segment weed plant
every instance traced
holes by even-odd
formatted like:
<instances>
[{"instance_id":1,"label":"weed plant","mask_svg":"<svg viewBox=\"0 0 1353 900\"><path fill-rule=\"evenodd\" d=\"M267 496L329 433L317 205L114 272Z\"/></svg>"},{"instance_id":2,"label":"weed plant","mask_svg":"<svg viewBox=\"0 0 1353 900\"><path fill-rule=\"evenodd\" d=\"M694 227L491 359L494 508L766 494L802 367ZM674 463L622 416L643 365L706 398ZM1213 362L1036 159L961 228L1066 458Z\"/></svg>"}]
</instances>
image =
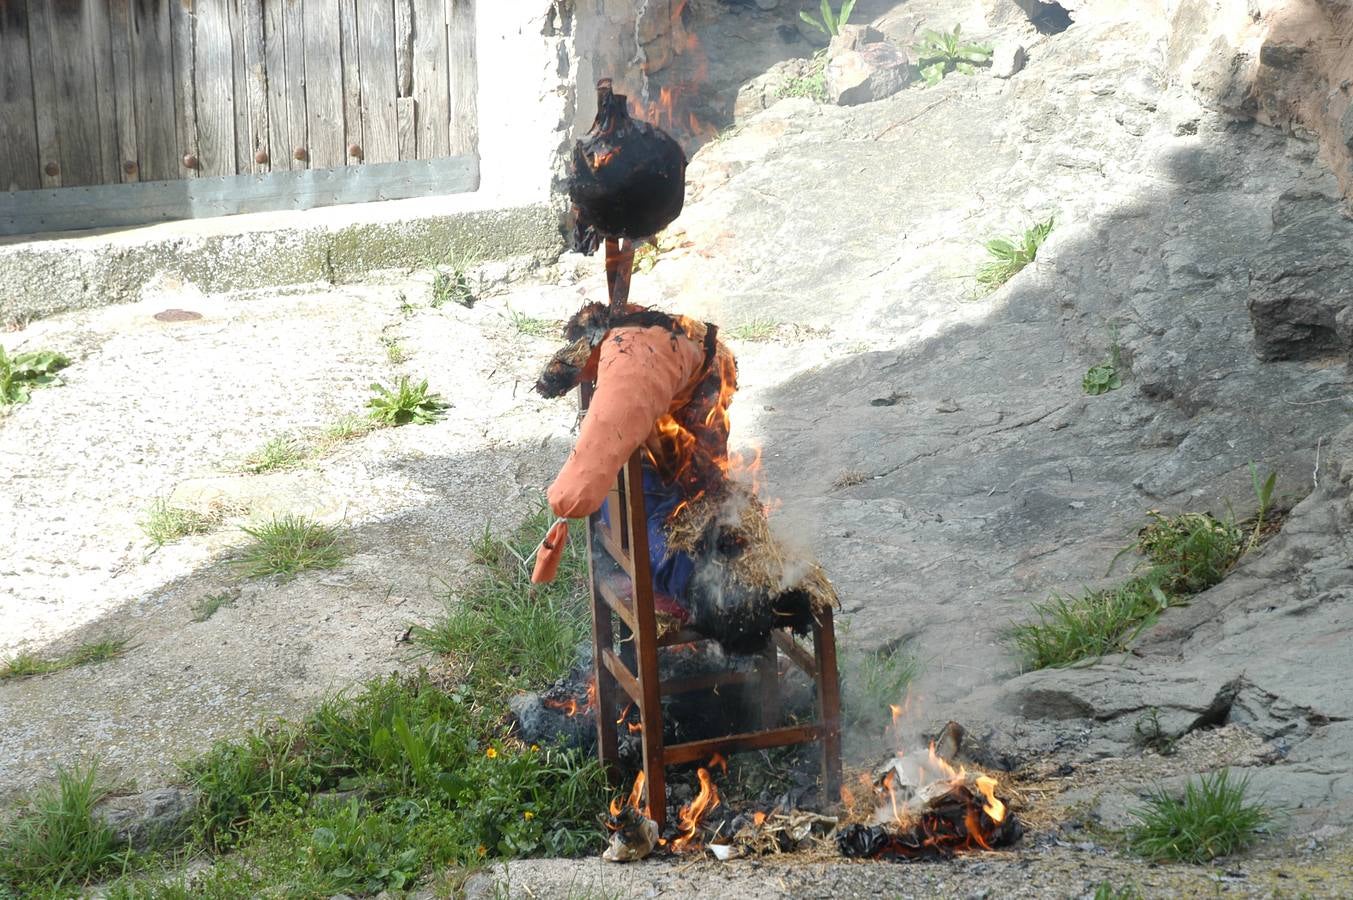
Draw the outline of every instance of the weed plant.
<instances>
[{"instance_id":1,"label":"weed plant","mask_svg":"<svg viewBox=\"0 0 1353 900\"><path fill-rule=\"evenodd\" d=\"M1141 893L1131 884L1116 888L1109 881L1098 883L1092 896L1092 900L1141 900Z\"/></svg>"},{"instance_id":2,"label":"weed plant","mask_svg":"<svg viewBox=\"0 0 1353 900\"><path fill-rule=\"evenodd\" d=\"M787 79L777 92L777 100L789 97L805 97L820 103L825 103L828 98L825 77L826 61L826 49L818 51L810 58L803 74Z\"/></svg>"},{"instance_id":3,"label":"weed plant","mask_svg":"<svg viewBox=\"0 0 1353 900\"><path fill-rule=\"evenodd\" d=\"M392 390L374 382L369 386L376 395L367 401L371 421L381 426L400 426L408 424L429 424L441 417L448 406L436 393L429 393L427 379L414 386L406 375L401 377L397 385Z\"/></svg>"},{"instance_id":4,"label":"weed plant","mask_svg":"<svg viewBox=\"0 0 1353 900\"><path fill-rule=\"evenodd\" d=\"M62 354L52 351L39 351L19 353L11 357L0 346L0 407L29 402L32 390L39 387L57 385L62 383L56 373L70 364L69 359Z\"/></svg>"},{"instance_id":5,"label":"weed plant","mask_svg":"<svg viewBox=\"0 0 1353 900\"><path fill-rule=\"evenodd\" d=\"M20 653L6 660L0 668L0 680L22 678L55 673L83 665L105 662L121 657L130 645L130 639L122 637L111 637L96 641L83 643L72 651L59 657L46 659L30 653Z\"/></svg>"},{"instance_id":6,"label":"weed plant","mask_svg":"<svg viewBox=\"0 0 1353 900\"><path fill-rule=\"evenodd\" d=\"M466 589L445 593L445 615L433 625L414 630L414 641L428 650L458 657L468 664L467 681L485 695L504 697L522 685L546 683L566 673L576 658L576 648L589 634L590 616L586 600L587 571L585 543L578 528L574 528L554 582L533 586L526 561L554 519L543 505L505 542L485 531L474 547L478 569Z\"/></svg>"},{"instance_id":7,"label":"weed plant","mask_svg":"<svg viewBox=\"0 0 1353 900\"><path fill-rule=\"evenodd\" d=\"M1245 552L1255 548L1271 506L1276 472L1262 482L1254 466L1250 466L1259 507L1249 539L1232 514L1221 520L1207 513L1184 513L1168 517L1154 511L1132 547L1146 559L1138 574L1121 584L1074 597L1056 595L1034 606L1035 620L1014 626L1009 637L1029 668L1058 667L1126 650L1133 639L1162 612L1219 583Z\"/></svg>"},{"instance_id":8,"label":"weed plant","mask_svg":"<svg viewBox=\"0 0 1353 900\"><path fill-rule=\"evenodd\" d=\"M346 556L338 531L335 527L312 521L304 517L289 514L252 527L245 526L241 529L254 540L241 551L237 564L247 577L262 577L277 575L290 579L300 572L311 569L332 569L340 565Z\"/></svg>"},{"instance_id":9,"label":"weed plant","mask_svg":"<svg viewBox=\"0 0 1353 900\"><path fill-rule=\"evenodd\" d=\"M195 602L193 606L193 621L199 623L207 621L215 615L221 608L234 606L237 596L229 593L220 593L209 595Z\"/></svg>"},{"instance_id":10,"label":"weed plant","mask_svg":"<svg viewBox=\"0 0 1353 900\"><path fill-rule=\"evenodd\" d=\"M0 896L9 887L15 897L42 896L68 896L81 893L78 888L117 871L126 863L130 852L119 844L111 829L91 816L94 808L107 792L100 779L97 767L91 765L58 769L55 782L38 789L19 810L0 836Z\"/></svg>"},{"instance_id":11,"label":"weed plant","mask_svg":"<svg viewBox=\"0 0 1353 900\"><path fill-rule=\"evenodd\" d=\"M146 536L157 546L162 546L187 536L209 533L219 525L221 520L220 516L172 506L162 497L153 501L140 525Z\"/></svg>"},{"instance_id":12,"label":"weed plant","mask_svg":"<svg viewBox=\"0 0 1353 900\"><path fill-rule=\"evenodd\" d=\"M888 724L891 720L889 706L902 702L910 685L920 673L920 663L915 657L896 649L882 649L877 651L849 653L844 656L842 669L843 715L849 727L873 730Z\"/></svg>"},{"instance_id":13,"label":"weed plant","mask_svg":"<svg viewBox=\"0 0 1353 900\"><path fill-rule=\"evenodd\" d=\"M245 464L246 471L253 474L263 474L276 471L282 471L294 468L302 464L306 457L306 447L291 436L281 435L271 439L246 459Z\"/></svg>"},{"instance_id":14,"label":"weed plant","mask_svg":"<svg viewBox=\"0 0 1353 900\"><path fill-rule=\"evenodd\" d=\"M857 0L845 0L838 9L834 12L828 0L820 0L820 18L806 11L800 11L800 18L805 22L821 31L829 37L839 35L841 26L847 24Z\"/></svg>"},{"instance_id":15,"label":"weed plant","mask_svg":"<svg viewBox=\"0 0 1353 900\"><path fill-rule=\"evenodd\" d=\"M780 324L772 319L757 317L732 327L728 332L728 336L734 339L752 343L768 342L776 336Z\"/></svg>"},{"instance_id":16,"label":"weed plant","mask_svg":"<svg viewBox=\"0 0 1353 900\"><path fill-rule=\"evenodd\" d=\"M961 26L955 25L953 32L923 31L921 42L913 47L922 78L926 85L932 87L940 83L947 74L955 71L968 76L974 75L976 66L990 64L993 47L984 44L966 43L961 40Z\"/></svg>"},{"instance_id":17,"label":"weed plant","mask_svg":"<svg viewBox=\"0 0 1353 900\"><path fill-rule=\"evenodd\" d=\"M977 274L978 284L987 292L994 291L1036 259L1039 250L1054 227L1054 220L1050 218L1031 226L1020 235L1010 239L994 239L986 242L986 249L992 259L980 267Z\"/></svg>"},{"instance_id":18,"label":"weed plant","mask_svg":"<svg viewBox=\"0 0 1353 900\"><path fill-rule=\"evenodd\" d=\"M1235 779L1224 769L1189 782L1181 799L1160 788L1151 796L1145 806L1133 812L1136 824L1128 829L1128 845L1136 855L1155 861L1175 861L1199 864L1243 850L1257 841L1259 830L1272 822L1272 815L1262 804L1247 800L1248 778Z\"/></svg>"},{"instance_id":19,"label":"weed plant","mask_svg":"<svg viewBox=\"0 0 1353 900\"><path fill-rule=\"evenodd\" d=\"M509 309L510 322L519 335L542 338L554 338L560 336L562 332L561 324L557 321L532 317L528 315Z\"/></svg>"}]
</instances>

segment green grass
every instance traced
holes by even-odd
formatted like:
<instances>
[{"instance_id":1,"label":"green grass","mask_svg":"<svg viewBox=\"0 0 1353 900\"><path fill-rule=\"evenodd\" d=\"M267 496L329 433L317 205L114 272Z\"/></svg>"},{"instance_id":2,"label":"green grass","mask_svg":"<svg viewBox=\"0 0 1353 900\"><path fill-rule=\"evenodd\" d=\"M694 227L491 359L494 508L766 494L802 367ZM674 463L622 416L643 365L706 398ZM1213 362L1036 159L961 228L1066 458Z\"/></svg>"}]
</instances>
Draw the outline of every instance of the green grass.
<instances>
[{"instance_id":1,"label":"green grass","mask_svg":"<svg viewBox=\"0 0 1353 900\"><path fill-rule=\"evenodd\" d=\"M820 0L820 17L816 17L806 11L799 11L800 18L805 22L817 28L829 37L838 35L841 27L847 23L857 0L845 0L835 12L827 0Z\"/></svg>"},{"instance_id":2,"label":"green grass","mask_svg":"<svg viewBox=\"0 0 1353 900\"><path fill-rule=\"evenodd\" d=\"M349 414L341 417L325 429L320 438L320 443L323 448L327 449L334 444L358 438L370 433L374 426L370 418L364 418L353 414Z\"/></svg>"},{"instance_id":3,"label":"green grass","mask_svg":"<svg viewBox=\"0 0 1353 900\"><path fill-rule=\"evenodd\" d=\"M1135 543L1123 551L1137 550L1145 559L1137 575L1118 585L1073 596L1055 595L1032 608L1037 619L1012 627L1009 638L1029 668L1059 667L1127 650L1132 640L1162 612L1172 606L1186 604L1191 597L1218 584L1244 554L1255 548L1271 507L1276 474L1261 482L1257 470L1251 466L1258 507L1254 529L1247 540L1245 530L1231 514L1224 520L1207 513L1183 513L1168 517L1152 510Z\"/></svg>"},{"instance_id":4,"label":"green grass","mask_svg":"<svg viewBox=\"0 0 1353 900\"><path fill-rule=\"evenodd\" d=\"M43 658L31 653L20 653L6 660L0 668L0 680L15 679L55 673L79 666L104 662L121 657L130 646L130 640L121 636L84 643L68 653L56 658Z\"/></svg>"},{"instance_id":5,"label":"green grass","mask_svg":"<svg viewBox=\"0 0 1353 900\"><path fill-rule=\"evenodd\" d=\"M590 616L586 601L587 567L582 528L574 526L556 579L549 584L531 585L529 568L523 563L543 537L554 518L543 505L504 542L485 532L474 547L478 567L466 588L445 594L445 613L437 622L414 631L414 641L428 650L457 657L467 662L466 680L479 691L501 698L526 685L547 683L568 671L576 658L577 645L590 633Z\"/></svg>"},{"instance_id":6,"label":"green grass","mask_svg":"<svg viewBox=\"0 0 1353 900\"><path fill-rule=\"evenodd\" d=\"M960 25L955 25L953 32L923 31L921 42L912 48L922 78L926 85L932 87L940 83L947 74L955 71L968 76L974 75L976 66L990 64L993 48L989 45L962 42Z\"/></svg>"},{"instance_id":7,"label":"green grass","mask_svg":"<svg viewBox=\"0 0 1353 900\"><path fill-rule=\"evenodd\" d=\"M387 361L393 365L398 365L404 362L409 358L406 350L397 338L389 336L382 336L381 341L385 348Z\"/></svg>"},{"instance_id":8,"label":"green grass","mask_svg":"<svg viewBox=\"0 0 1353 900\"><path fill-rule=\"evenodd\" d=\"M201 598L193 604L193 621L199 623L209 620L222 608L234 606L238 596L231 593L218 593Z\"/></svg>"},{"instance_id":9,"label":"green grass","mask_svg":"<svg viewBox=\"0 0 1353 900\"><path fill-rule=\"evenodd\" d=\"M512 326L519 335L541 338L556 338L561 336L563 330L560 321L537 318L509 309L509 316Z\"/></svg>"},{"instance_id":10,"label":"green grass","mask_svg":"<svg viewBox=\"0 0 1353 900\"><path fill-rule=\"evenodd\" d=\"M0 837L0 896L9 888L17 898L37 895L66 896L79 893L79 887L118 872L129 859L129 851L119 845L112 831L91 817L94 807L107 793L101 782L96 765L58 769L55 782L39 788L21 806L15 819L6 826Z\"/></svg>"},{"instance_id":11,"label":"green grass","mask_svg":"<svg viewBox=\"0 0 1353 900\"><path fill-rule=\"evenodd\" d=\"M477 301L476 295L462 266L453 266L449 271L438 269L433 276L430 305L434 310L449 303L453 303L471 309Z\"/></svg>"},{"instance_id":12,"label":"green grass","mask_svg":"<svg viewBox=\"0 0 1353 900\"><path fill-rule=\"evenodd\" d=\"M1131 884L1116 889L1110 882L1105 881L1097 885L1091 900L1141 900L1141 893Z\"/></svg>"},{"instance_id":13,"label":"green grass","mask_svg":"<svg viewBox=\"0 0 1353 900\"><path fill-rule=\"evenodd\" d=\"M337 528L319 523L298 515L286 515L252 527L242 527L243 531L253 539L241 552L237 564L247 577L263 577L276 575L288 578L308 569L331 569L340 565L346 556Z\"/></svg>"},{"instance_id":14,"label":"green grass","mask_svg":"<svg viewBox=\"0 0 1353 900\"><path fill-rule=\"evenodd\" d=\"M0 345L0 407L29 402L32 390L39 387L58 385L62 382L56 373L70 364L70 359L55 351L38 351L18 353L10 357Z\"/></svg>"},{"instance_id":15,"label":"green grass","mask_svg":"<svg viewBox=\"0 0 1353 900\"><path fill-rule=\"evenodd\" d=\"M185 508L172 506L163 498L158 498L152 502L140 524L142 531L158 547L191 535L209 533L219 526L222 518L218 515L204 513Z\"/></svg>"},{"instance_id":16,"label":"green grass","mask_svg":"<svg viewBox=\"0 0 1353 900\"><path fill-rule=\"evenodd\" d=\"M900 704L906 696L908 687L920 673L920 662L914 657L898 649L867 652L852 652L843 655L842 670L843 715L849 727L873 730L891 723L890 705Z\"/></svg>"},{"instance_id":17,"label":"green grass","mask_svg":"<svg viewBox=\"0 0 1353 900\"><path fill-rule=\"evenodd\" d=\"M988 241L985 246L991 260L980 267L976 276L979 286L987 292L994 291L1035 260L1039 250L1054 227L1054 219L1050 219L1032 225L1021 234L1010 239L1000 238Z\"/></svg>"},{"instance_id":18,"label":"green grass","mask_svg":"<svg viewBox=\"0 0 1353 900\"><path fill-rule=\"evenodd\" d=\"M271 439L259 449L246 458L245 471L254 474L262 474L277 471L283 471L297 467L304 463L307 454L305 445L291 436L280 435Z\"/></svg>"},{"instance_id":19,"label":"green grass","mask_svg":"<svg viewBox=\"0 0 1353 900\"><path fill-rule=\"evenodd\" d=\"M1135 854L1154 861L1175 861L1199 864L1246 849L1258 840L1258 831L1272 822L1272 815L1263 805L1247 799L1249 778L1234 779L1228 770L1221 770L1189 782L1181 799L1160 788L1149 798L1145 806L1133 812L1136 823L1127 833L1129 847Z\"/></svg>"},{"instance_id":20,"label":"green grass","mask_svg":"<svg viewBox=\"0 0 1353 900\"><path fill-rule=\"evenodd\" d=\"M790 78L777 90L777 100L789 97L805 97L824 104L828 98L825 80L826 54L825 49L815 53L809 60L804 73Z\"/></svg>"},{"instance_id":21,"label":"green grass","mask_svg":"<svg viewBox=\"0 0 1353 900\"><path fill-rule=\"evenodd\" d=\"M408 376L401 376L395 388L388 388L375 382L369 386L375 395L367 401L370 420L377 425L391 427L409 424L429 424L441 417L448 406L437 394L429 392L427 379L416 385L411 383Z\"/></svg>"},{"instance_id":22,"label":"green grass","mask_svg":"<svg viewBox=\"0 0 1353 900\"><path fill-rule=\"evenodd\" d=\"M730 338L753 343L767 342L773 340L779 330L780 322L767 318L754 318L729 329L727 333Z\"/></svg>"},{"instance_id":23,"label":"green grass","mask_svg":"<svg viewBox=\"0 0 1353 900\"><path fill-rule=\"evenodd\" d=\"M1170 600L1152 579L1141 577L1112 588L1088 592L1078 597L1055 595L1047 601L1033 605L1037 621L1016 625L1012 632L1012 639L1029 669L1059 667L1125 650L1130 642L1160 612L1170 606Z\"/></svg>"}]
</instances>

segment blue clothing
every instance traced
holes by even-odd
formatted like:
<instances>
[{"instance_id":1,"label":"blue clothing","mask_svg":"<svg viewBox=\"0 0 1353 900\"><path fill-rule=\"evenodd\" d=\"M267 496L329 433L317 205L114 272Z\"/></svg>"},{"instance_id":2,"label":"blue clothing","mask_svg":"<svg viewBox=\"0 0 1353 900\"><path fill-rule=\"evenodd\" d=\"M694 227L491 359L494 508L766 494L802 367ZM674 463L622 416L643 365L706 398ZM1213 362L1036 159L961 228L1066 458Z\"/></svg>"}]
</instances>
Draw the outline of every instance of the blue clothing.
<instances>
[{"instance_id":1,"label":"blue clothing","mask_svg":"<svg viewBox=\"0 0 1353 900\"><path fill-rule=\"evenodd\" d=\"M647 527L652 580L655 593L667 595L686 607L686 592L694 567L694 562L686 553L678 551L668 555L667 536L664 526L669 516L684 499L676 485L669 485L645 462L643 469L643 486L646 512L648 516ZM609 523L608 502L604 503L600 511L603 522Z\"/></svg>"}]
</instances>

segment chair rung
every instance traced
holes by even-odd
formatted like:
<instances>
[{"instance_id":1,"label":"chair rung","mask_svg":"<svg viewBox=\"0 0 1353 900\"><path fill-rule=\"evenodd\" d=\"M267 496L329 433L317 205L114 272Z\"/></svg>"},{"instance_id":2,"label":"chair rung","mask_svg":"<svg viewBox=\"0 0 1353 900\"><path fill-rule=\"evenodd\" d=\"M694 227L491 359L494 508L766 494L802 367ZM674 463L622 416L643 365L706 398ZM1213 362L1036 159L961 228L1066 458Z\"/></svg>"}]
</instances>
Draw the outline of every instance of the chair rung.
<instances>
[{"instance_id":1,"label":"chair rung","mask_svg":"<svg viewBox=\"0 0 1353 900\"><path fill-rule=\"evenodd\" d=\"M716 753L726 754L816 741L830 730L824 723L792 726L756 732L751 732L723 737L668 746L663 749L663 762L668 765L707 760Z\"/></svg>"}]
</instances>

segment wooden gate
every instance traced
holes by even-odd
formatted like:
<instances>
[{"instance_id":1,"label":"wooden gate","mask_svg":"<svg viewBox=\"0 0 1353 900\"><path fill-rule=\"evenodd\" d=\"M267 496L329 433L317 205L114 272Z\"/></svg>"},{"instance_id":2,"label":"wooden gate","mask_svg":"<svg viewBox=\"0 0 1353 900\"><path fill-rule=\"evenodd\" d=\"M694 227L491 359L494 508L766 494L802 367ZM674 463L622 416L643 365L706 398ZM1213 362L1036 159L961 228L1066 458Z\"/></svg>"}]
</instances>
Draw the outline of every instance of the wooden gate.
<instances>
[{"instance_id":1,"label":"wooden gate","mask_svg":"<svg viewBox=\"0 0 1353 900\"><path fill-rule=\"evenodd\" d=\"M477 134L474 0L0 0L0 204L25 202L51 210L74 203L45 189L265 175L271 179L219 183L206 192L226 199L224 213L257 208L230 202L231 192L285 194L314 189L315 178L276 178L281 173L368 168L353 184L366 184L372 199L393 196L389 183L422 171L420 193L474 189ZM471 174L429 192L432 171ZM380 164L456 159L456 166L388 168ZM293 196L265 208L292 208L320 204ZM122 208L135 193L103 194ZM204 196L205 184L173 196ZM109 224L96 213L87 225ZM339 186L344 199L353 199L353 190ZM23 218L16 205L8 218ZM155 212L149 219L176 217Z\"/></svg>"}]
</instances>

